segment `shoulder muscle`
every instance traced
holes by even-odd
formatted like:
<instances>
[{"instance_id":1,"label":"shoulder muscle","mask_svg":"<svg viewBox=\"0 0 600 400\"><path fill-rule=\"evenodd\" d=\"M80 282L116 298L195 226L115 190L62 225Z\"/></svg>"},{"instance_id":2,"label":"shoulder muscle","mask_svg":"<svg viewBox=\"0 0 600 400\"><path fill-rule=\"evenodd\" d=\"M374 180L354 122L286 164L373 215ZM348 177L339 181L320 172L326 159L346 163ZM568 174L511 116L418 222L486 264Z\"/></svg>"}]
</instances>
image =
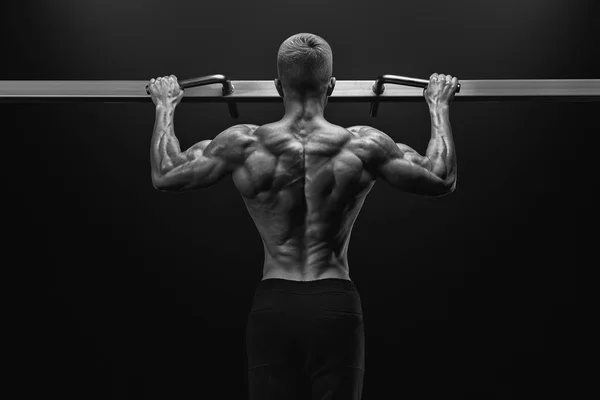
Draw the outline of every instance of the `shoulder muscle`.
<instances>
[{"instance_id":1,"label":"shoulder muscle","mask_svg":"<svg viewBox=\"0 0 600 400\"><path fill-rule=\"evenodd\" d=\"M253 133L257 126L253 125L240 124L230 127L219 134L211 141L204 141L203 156L209 158L219 158L228 163L234 164L243 163L247 155L248 148L256 141Z\"/></svg>"},{"instance_id":2,"label":"shoulder muscle","mask_svg":"<svg viewBox=\"0 0 600 400\"><path fill-rule=\"evenodd\" d=\"M357 145L358 155L375 168L392 160L397 159L402 159L423 167L427 167L430 163L428 158L422 156L412 148L404 144L397 143L389 136L385 133L375 128L368 126L355 126L348 129L355 134L355 141Z\"/></svg>"}]
</instances>

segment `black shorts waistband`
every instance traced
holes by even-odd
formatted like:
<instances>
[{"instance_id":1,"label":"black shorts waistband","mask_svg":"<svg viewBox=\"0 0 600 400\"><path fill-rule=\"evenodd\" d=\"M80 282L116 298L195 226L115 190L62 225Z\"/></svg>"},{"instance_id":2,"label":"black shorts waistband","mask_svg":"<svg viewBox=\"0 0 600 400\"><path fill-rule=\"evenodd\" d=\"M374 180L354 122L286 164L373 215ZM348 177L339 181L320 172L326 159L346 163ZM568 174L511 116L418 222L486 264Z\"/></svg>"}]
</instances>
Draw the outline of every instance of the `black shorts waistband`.
<instances>
[{"instance_id":1,"label":"black shorts waistband","mask_svg":"<svg viewBox=\"0 0 600 400\"><path fill-rule=\"evenodd\" d=\"M330 278L308 281L300 281L277 278L270 278L263 280L261 280L256 290L258 292L275 290L276 291L282 291L290 293L305 294L313 294L323 292L333 291L356 292L357 289L353 281L339 278Z\"/></svg>"}]
</instances>

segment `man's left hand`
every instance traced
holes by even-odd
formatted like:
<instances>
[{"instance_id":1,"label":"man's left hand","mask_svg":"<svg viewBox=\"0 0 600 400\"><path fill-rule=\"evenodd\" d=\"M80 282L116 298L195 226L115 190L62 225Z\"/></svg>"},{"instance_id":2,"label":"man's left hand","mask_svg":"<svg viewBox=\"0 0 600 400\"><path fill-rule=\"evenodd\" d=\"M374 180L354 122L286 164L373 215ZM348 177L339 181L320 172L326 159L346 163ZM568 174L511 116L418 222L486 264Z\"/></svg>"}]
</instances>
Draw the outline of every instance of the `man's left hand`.
<instances>
[{"instance_id":1,"label":"man's left hand","mask_svg":"<svg viewBox=\"0 0 600 400\"><path fill-rule=\"evenodd\" d=\"M150 80L149 89L154 104L158 106L175 107L177 106L183 97L183 91L180 87L175 76L171 75L172 76L161 77Z\"/></svg>"}]
</instances>

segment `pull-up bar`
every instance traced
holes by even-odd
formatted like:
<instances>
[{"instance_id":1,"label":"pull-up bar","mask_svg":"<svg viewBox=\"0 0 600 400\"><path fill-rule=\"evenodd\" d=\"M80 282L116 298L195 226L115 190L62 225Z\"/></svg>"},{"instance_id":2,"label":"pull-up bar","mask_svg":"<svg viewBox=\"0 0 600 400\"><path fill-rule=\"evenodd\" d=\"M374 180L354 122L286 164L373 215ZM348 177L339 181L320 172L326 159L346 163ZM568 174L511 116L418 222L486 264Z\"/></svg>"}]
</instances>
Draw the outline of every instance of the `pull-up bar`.
<instances>
[{"instance_id":1,"label":"pull-up bar","mask_svg":"<svg viewBox=\"0 0 600 400\"><path fill-rule=\"evenodd\" d=\"M151 100L146 90L148 81L0 81L0 103L89 102L141 102ZM589 79L585 80L462 80L454 101L600 101L600 79ZM180 86L185 90L184 101L203 102L227 102L232 117L237 118L238 114L236 104L242 102L282 102L272 80L231 81L223 75L210 75L203 77L179 81ZM414 101L423 101L423 89L429 84L428 80L392 75L382 75L374 81L360 80L338 80L328 102L371 102L371 116L376 116L379 102ZM394 84L386 88L385 84Z\"/></svg>"}]
</instances>

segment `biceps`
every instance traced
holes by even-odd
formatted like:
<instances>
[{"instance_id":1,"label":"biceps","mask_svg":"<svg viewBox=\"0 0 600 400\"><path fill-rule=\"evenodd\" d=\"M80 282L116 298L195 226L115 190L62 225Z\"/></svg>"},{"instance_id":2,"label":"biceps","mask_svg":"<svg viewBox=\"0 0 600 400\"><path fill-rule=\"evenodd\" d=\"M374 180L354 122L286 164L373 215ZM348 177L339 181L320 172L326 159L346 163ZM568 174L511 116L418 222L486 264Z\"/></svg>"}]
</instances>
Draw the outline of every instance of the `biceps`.
<instances>
[{"instance_id":1,"label":"biceps","mask_svg":"<svg viewBox=\"0 0 600 400\"><path fill-rule=\"evenodd\" d=\"M415 194L430 196L438 196L448 193L448 188L445 181L434 174L424 166L419 164L427 164L426 157L418 156L419 163L410 161L410 157L398 158L392 159L380 167L379 174L384 180L394 187L403 191Z\"/></svg>"}]
</instances>

